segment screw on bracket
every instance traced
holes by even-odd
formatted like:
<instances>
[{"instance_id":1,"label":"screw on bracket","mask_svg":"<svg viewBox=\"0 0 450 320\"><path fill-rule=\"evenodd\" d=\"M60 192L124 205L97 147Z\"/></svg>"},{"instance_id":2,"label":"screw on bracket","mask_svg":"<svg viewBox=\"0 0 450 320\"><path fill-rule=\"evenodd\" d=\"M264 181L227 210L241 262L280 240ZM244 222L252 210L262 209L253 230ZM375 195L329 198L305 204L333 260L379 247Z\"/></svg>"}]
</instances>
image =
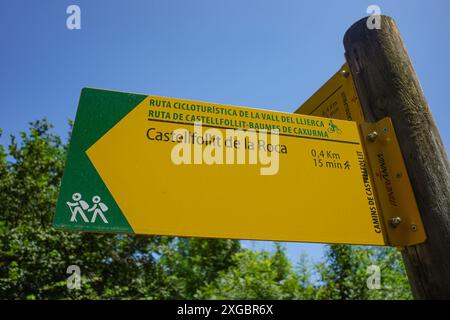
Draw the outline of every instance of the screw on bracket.
<instances>
[{"instance_id":1,"label":"screw on bracket","mask_svg":"<svg viewBox=\"0 0 450 320\"><path fill-rule=\"evenodd\" d=\"M344 69L342 71L341 69L341 73L346 79L349 75L349 72Z\"/></svg>"},{"instance_id":2,"label":"screw on bracket","mask_svg":"<svg viewBox=\"0 0 450 320\"><path fill-rule=\"evenodd\" d=\"M370 142L374 142L377 138L378 137L378 133L375 131L371 131L373 132L368 133L367 137Z\"/></svg>"},{"instance_id":3,"label":"screw on bracket","mask_svg":"<svg viewBox=\"0 0 450 320\"><path fill-rule=\"evenodd\" d=\"M412 232L416 232L417 230L417 226L415 224L411 224L410 228Z\"/></svg>"},{"instance_id":4,"label":"screw on bracket","mask_svg":"<svg viewBox=\"0 0 450 320\"><path fill-rule=\"evenodd\" d=\"M401 219L400 217L393 217L395 218L391 218L390 221L392 227L395 228L400 224L402 220Z\"/></svg>"}]
</instances>

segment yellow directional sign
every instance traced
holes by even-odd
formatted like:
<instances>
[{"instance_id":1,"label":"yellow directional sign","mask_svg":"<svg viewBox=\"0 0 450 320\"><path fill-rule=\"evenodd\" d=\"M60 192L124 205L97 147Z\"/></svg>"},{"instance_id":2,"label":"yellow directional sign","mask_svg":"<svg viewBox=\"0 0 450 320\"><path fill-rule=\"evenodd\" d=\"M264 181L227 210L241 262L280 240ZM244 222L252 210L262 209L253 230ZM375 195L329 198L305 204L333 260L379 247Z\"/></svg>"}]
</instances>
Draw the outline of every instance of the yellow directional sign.
<instances>
[{"instance_id":1,"label":"yellow directional sign","mask_svg":"<svg viewBox=\"0 0 450 320\"><path fill-rule=\"evenodd\" d=\"M92 89L83 89L72 135L70 150L58 202L54 225L59 229L104 232L123 232L140 234L245 239L381 245L388 243L384 222L380 214L363 145L364 140L355 122L179 99L140 95Z\"/></svg>"},{"instance_id":2,"label":"yellow directional sign","mask_svg":"<svg viewBox=\"0 0 450 320\"><path fill-rule=\"evenodd\" d=\"M348 65L344 64L329 80L295 111L295 113L338 119L355 121L359 123L363 122L364 118L362 110L356 90Z\"/></svg>"}]
</instances>

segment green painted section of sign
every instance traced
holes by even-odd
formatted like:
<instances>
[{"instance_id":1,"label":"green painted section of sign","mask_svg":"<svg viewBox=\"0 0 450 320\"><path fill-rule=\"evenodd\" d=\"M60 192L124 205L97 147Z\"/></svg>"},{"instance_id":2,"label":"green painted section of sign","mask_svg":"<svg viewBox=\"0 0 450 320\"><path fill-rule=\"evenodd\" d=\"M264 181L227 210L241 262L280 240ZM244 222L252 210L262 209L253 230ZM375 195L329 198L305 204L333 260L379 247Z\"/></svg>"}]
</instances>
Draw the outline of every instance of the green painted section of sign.
<instances>
[{"instance_id":1,"label":"green painted section of sign","mask_svg":"<svg viewBox=\"0 0 450 320\"><path fill-rule=\"evenodd\" d=\"M86 154L85 151L141 102L146 96L142 95L85 88L82 91L70 143L70 148L67 160L57 205L57 213L54 219L54 226L59 229L70 230L86 230L102 232L116 232L133 233L133 230ZM107 203L107 223L106 225L98 215L93 223L92 216L95 210L86 215L87 223L80 214L75 214L76 222L70 222L75 211L76 206L69 207L67 202L74 203L83 201L91 207L95 206L94 196L100 196L100 203ZM81 199L73 200L75 194L80 194Z\"/></svg>"}]
</instances>

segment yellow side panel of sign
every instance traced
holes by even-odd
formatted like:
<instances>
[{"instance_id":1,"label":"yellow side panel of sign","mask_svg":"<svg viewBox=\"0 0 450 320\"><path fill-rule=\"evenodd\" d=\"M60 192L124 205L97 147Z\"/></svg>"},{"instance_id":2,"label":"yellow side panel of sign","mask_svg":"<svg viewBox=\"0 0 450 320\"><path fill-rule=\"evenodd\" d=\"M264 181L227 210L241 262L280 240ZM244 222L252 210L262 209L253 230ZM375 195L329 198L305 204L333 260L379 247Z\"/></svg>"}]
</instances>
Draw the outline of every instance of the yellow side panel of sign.
<instances>
[{"instance_id":1,"label":"yellow side panel of sign","mask_svg":"<svg viewBox=\"0 0 450 320\"><path fill-rule=\"evenodd\" d=\"M426 240L426 235L419 211L416 202L414 194L396 136L395 131L390 118L385 118L375 123L361 123L361 129L365 137L372 132L377 132L379 136L373 141L368 141L365 146L368 157L368 163L373 173L373 183L376 190L379 203L387 233L388 243L395 246L401 246L412 245L422 243ZM394 219L398 219L398 225L393 223Z\"/></svg>"},{"instance_id":2,"label":"yellow side panel of sign","mask_svg":"<svg viewBox=\"0 0 450 320\"><path fill-rule=\"evenodd\" d=\"M267 240L384 245L383 229L368 173L359 131L356 122L336 120L293 114L153 96L149 96L86 151L88 156L135 232L139 234ZM227 128L259 130L263 128L275 128L280 131L278 150L279 161L276 175L261 175L261 169L269 166L260 163L254 164L175 164L172 160L172 152L179 143L164 139L176 129L186 129L191 136L200 129L203 135L213 128L212 134L221 133L227 139ZM202 121L203 127L195 126L194 121ZM245 152L248 158L250 149ZM227 150L240 148L232 147Z\"/></svg>"},{"instance_id":3,"label":"yellow side panel of sign","mask_svg":"<svg viewBox=\"0 0 450 320\"><path fill-rule=\"evenodd\" d=\"M336 74L330 79L304 103L294 112L296 113L324 117L328 118L355 121L359 123L363 123L364 119L361 107L353 80L347 64L344 64Z\"/></svg>"}]
</instances>

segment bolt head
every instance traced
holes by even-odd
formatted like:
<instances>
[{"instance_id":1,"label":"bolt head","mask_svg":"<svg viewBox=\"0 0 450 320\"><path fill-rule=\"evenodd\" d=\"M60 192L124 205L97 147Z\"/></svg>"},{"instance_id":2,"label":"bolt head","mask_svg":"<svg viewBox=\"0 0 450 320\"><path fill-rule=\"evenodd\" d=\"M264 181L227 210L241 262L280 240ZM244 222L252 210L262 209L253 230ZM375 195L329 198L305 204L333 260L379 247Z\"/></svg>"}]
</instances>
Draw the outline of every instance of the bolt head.
<instances>
[{"instance_id":1,"label":"bolt head","mask_svg":"<svg viewBox=\"0 0 450 320\"><path fill-rule=\"evenodd\" d=\"M374 142L377 138L378 137L378 133L375 131L368 133L367 137L370 142Z\"/></svg>"},{"instance_id":2,"label":"bolt head","mask_svg":"<svg viewBox=\"0 0 450 320\"><path fill-rule=\"evenodd\" d=\"M402 221L400 217L395 217L391 218L390 222L392 227L396 228L401 222Z\"/></svg>"}]
</instances>

